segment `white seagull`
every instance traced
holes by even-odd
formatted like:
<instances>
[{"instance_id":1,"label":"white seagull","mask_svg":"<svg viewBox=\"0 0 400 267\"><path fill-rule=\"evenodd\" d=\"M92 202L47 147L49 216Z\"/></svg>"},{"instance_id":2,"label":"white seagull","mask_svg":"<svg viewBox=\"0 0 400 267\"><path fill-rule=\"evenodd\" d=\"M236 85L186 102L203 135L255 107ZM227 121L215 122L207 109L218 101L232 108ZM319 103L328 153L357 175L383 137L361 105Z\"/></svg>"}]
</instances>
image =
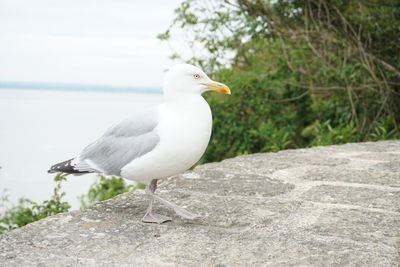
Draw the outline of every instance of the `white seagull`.
<instances>
[{"instance_id":1,"label":"white seagull","mask_svg":"<svg viewBox=\"0 0 400 267\"><path fill-rule=\"evenodd\" d=\"M171 221L171 218L152 212L153 201L157 200L172 208L179 215L188 219L194 219L199 217L160 197L155 194L158 179L166 178L188 170L201 158L209 142L212 128L212 115L209 105L201 95L205 91L214 91L224 94L230 94L230 88L224 84L213 81L199 68L188 64L180 64L171 68L167 73L164 79L163 85L164 103L151 109L140 112L108 129L103 136L83 149L81 153L75 158L53 165L48 172L53 173L58 172L71 174L96 173L119 176L127 179L146 184L145 191L150 200L149 206L142 220L143 222L160 223Z\"/></svg>"}]
</instances>

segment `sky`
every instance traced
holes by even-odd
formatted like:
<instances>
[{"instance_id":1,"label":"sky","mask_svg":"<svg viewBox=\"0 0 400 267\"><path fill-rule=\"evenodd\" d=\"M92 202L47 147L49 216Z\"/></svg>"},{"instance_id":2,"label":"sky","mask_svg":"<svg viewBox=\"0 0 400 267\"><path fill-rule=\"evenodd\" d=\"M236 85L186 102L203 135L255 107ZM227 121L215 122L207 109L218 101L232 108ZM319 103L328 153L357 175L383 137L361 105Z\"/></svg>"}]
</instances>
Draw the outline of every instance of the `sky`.
<instances>
[{"instance_id":1,"label":"sky","mask_svg":"<svg viewBox=\"0 0 400 267\"><path fill-rule=\"evenodd\" d=\"M164 32L173 19L173 10L179 6L181 0L155 0L149 1L125 0L0 0L0 81L42 82L61 83L74 83L146 87L161 87L163 74L166 69L175 63L168 58L171 52L167 43L159 41L156 37L157 34ZM184 41L177 38L173 47L179 47L179 42Z\"/></svg>"}]
</instances>

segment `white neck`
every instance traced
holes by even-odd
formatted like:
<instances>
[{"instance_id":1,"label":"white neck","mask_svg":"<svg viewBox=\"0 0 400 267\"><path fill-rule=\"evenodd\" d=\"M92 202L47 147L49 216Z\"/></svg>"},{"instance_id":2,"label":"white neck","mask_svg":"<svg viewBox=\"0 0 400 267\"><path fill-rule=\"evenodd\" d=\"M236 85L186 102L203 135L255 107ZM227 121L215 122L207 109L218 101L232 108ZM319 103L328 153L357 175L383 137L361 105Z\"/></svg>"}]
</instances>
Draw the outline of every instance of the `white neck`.
<instances>
[{"instance_id":1,"label":"white neck","mask_svg":"<svg viewBox=\"0 0 400 267\"><path fill-rule=\"evenodd\" d=\"M181 108L185 108L190 107L197 104L202 104L200 105L206 104L208 107L208 104L203 97L199 94L181 94L177 95L173 94L165 94L164 97L164 103L169 106L174 107Z\"/></svg>"}]
</instances>

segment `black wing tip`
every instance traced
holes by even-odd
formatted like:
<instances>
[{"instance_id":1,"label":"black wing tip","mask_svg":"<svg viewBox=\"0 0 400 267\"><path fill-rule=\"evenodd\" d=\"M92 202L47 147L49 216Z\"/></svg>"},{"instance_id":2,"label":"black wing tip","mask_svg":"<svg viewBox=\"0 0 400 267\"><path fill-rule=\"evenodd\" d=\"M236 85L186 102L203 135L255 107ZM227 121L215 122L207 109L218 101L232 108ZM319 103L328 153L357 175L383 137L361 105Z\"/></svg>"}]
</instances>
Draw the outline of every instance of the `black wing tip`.
<instances>
[{"instance_id":1,"label":"black wing tip","mask_svg":"<svg viewBox=\"0 0 400 267\"><path fill-rule=\"evenodd\" d=\"M75 159L73 158L56 164L52 166L51 167L47 172L50 173L71 173L69 174L76 173L89 173L86 171L81 171L74 169L74 165L70 163Z\"/></svg>"}]
</instances>

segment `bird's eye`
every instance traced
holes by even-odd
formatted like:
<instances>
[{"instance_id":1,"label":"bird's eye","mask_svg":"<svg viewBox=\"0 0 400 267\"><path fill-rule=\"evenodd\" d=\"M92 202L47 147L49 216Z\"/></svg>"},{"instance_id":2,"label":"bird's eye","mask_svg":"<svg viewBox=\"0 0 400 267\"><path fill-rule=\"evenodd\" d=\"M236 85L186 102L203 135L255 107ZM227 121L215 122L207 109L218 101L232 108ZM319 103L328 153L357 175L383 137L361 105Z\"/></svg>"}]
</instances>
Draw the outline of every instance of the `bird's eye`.
<instances>
[{"instance_id":1,"label":"bird's eye","mask_svg":"<svg viewBox=\"0 0 400 267\"><path fill-rule=\"evenodd\" d=\"M195 74L192 76L196 79L199 79L200 77L200 75L199 74Z\"/></svg>"}]
</instances>

